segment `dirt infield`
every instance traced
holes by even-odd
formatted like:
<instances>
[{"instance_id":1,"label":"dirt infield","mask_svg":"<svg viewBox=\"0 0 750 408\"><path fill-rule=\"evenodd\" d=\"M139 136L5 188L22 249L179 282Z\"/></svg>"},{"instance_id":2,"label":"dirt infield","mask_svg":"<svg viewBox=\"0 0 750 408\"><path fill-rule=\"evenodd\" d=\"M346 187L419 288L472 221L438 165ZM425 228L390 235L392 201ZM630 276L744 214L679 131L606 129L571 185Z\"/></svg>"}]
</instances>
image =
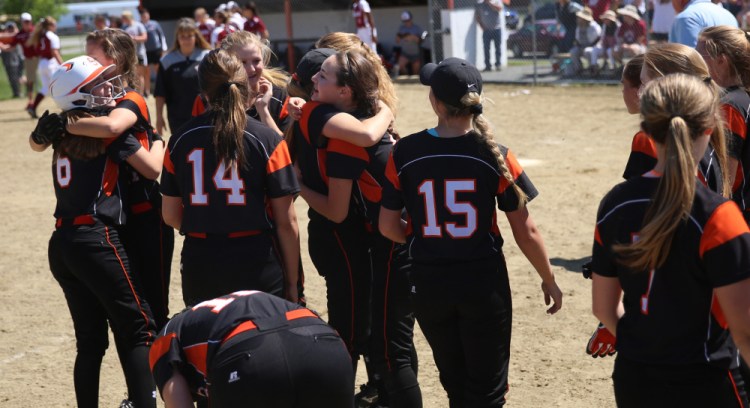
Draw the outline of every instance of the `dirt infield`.
<instances>
[{"instance_id":1,"label":"dirt infield","mask_svg":"<svg viewBox=\"0 0 750 408\"><path fill-rule=\"evenodd\" d=\"M589 256L596 209L603 194L621 179L632 136L637 129L638 119L626 114L618 87L537 87L526 91L518 87L485 85L485 92L496 104L485 104L485 112L496 127L496 138L514 151L541 194L529 205L531 213L543 235L557 279L565 295L563 308L556 316L546 316L538 276L514 244L505 216L498 217L505 237L505 252L511 277L514 308L512 352L508 401L509 407L599 407L614 406L610 376L613 359L595 360L584 354L584 346L596 322L590 311L590 282L580 278L580 264ZM34 125L23 110L22 100L0 102L0 133L8 143L0 153L0 277L0 301L3 305L0 328L0 407L74 407L75 403L72 378L75 344L71 320L61 290L49 272L46 253L48 240L53 227L54 194L50 176L51 152L35 153L28 148L27 138ZM427 97L427 88L413 84L397 84L400 100L397 127L402 136L436 124ZM431 352L421 333L417 333L417 346L420 358L419 378L426 407L448 407L432 359ZM125 396L124 380L112 345L102 367L100 402L103 407L115 407ZM325 315L325 289L306 253L306 210L298 199L297 212L301 226L309 305ZM171 292L171 312L182 308L178 267L182 239L177 238ZM48 98L40 109L55 109Z\"/></svg>"}]
</instances>

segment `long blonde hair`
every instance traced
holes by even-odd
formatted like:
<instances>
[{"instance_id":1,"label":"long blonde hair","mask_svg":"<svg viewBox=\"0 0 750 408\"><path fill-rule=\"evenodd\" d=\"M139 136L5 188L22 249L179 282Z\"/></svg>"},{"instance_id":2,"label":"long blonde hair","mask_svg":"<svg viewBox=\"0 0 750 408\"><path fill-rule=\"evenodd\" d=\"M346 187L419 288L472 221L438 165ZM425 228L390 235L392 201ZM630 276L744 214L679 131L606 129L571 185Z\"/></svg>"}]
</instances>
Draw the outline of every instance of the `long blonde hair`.
<instances>
[{"instance_id":1,"label":"long blonde hair","mask_svg":"<svg viewBox=\"0 0 750 408\"><path fill-rule=\"evenodd\" d=\"M245 103L249 97L249 91L246 72L240 60L233 54L221 49L216 49L209 52L201 62L198 68L201 90L208 98L208 112L213 115L213 125L212 138L218 160L230 167L234 164L239 163L238 167L246 165L245 154L244 134L248 119L245 110Z\"/></svg>"},{"instance_id":2,"label":"long blonde hair","mask_svg":"<svg viewBox=\"0 0 750 408\"><path fill-rule=\"evenodd\" d=\"M725 56L729 62L729 66L732 74L738 77L746 91L750 92L750 34L738 28L729 26L715 26L704 29L700 34L698 40L704 42L706 52L713 58L717 58L721 56Z\"/></svg>"},{"instance_id":3,"label":"long blonde hair","mask_svg":"<svg viewBox=\"0 0 750 408\"><path fill-rule=\"evenodd\" d=\"M211 46L205 39L198 29L195 22L192 18L184 17L179 19L176 26L173 46L167 52L180 51L179 38L179 34L186 33L192 34L195 38L195 48L199 49L210 50Z\"/></svg>"},{"instance_id":4,"label":"long blonde hair","mask_svg":"<svg viewBox=\"0 0 750 408\"><path fill-rule=\"evenodd\" d=\"M268 41L263 39L256 34L243 30L239 30L228 35L221 43L220 47L232 53L234 48L241 48L247 46L255 46L260 50L264 67L261 75L275 86L281 88L286 88L290 78L288 74L283 70L279 68L269 66L273 52L268 44Z\"/></svg>"},{"instance_id":5,"label":"long blonde hair","mask_svg":"<svg viewBox=\"0 0 750 408\"><path fill-rule=\"evenodd\" d=\"M379 99L383 101L389 108L395 117L398 110L398 101L392 81L380 58L370 47L365 44L354 33L334 32L325 35L318 40L315 45L316 48L330 48L339 51L357 50L363 53L364 55L372 64L378 77L378 87Z\"/></svg>"},{"instance_id":6,"label":"long blonde hair","mask_svg":"<svg viewBox=\"0 0 750 408\"><path fill-rule=\"evenodd\" d=\"M135 43L130 35L120 29L108 29L97 30L88 34L86 38L86 42L98 45L102 50L106 56L114 60L116 65L117 72L127 81L127 85L131 87L138 87L140 83L137 71L138 62Z\"/></svg>"},{"instance_id":7,"label":"long blonde hair","mask_svg":"<svg viewBox=\"0 0 750 408\"><path fill-rule=\"evenodd\" d=\"M476 135L488 152L495 160L502 175L513 189L518 199L518 209L525 207L528 197L526 193L517 185L508 167L504 157L494 137L491 124L483 115L481 106L485 98L477 92L469 92L461 98L461 107L456 107L446 103L440 102L445 109L448 116L455 117L472 115L472 126Z\"/></svg>"},{"instance_id":8,"label":"long blonde hair","mask_svg":"<svg viewBox=\"0 0 750 408\"><path fill-rule=\"evenodd\" d=\"M671 74L651 81L645 86L641 98L642 129L664 148L665 168L656 191L646 212L638 239L634 243L613 245L613 249L623 265L639 271L657 268L664 264L669 255L674 235L678 228L689 216L694 200L696 185L695 169L701 157L693 157L692 143L707 131L717 126L719 107L719 97L709 85L694 76L682 74Z\"/></svg>"},{"instance_id":9,"label":"long blonde hair","mask_svg":"<svg viewBox=\"0 0 750 408\"><path fill-rule=\"evenodd\" d=\"M718 96L720 92L718 85L711 79L709 70L704 60L695 49L681 44L671 43L652 45L644 55L644 68L650 78L658 78L669 74L680 73L696 77L707 83L709 88ZM711 143L716 154L722 173L722 189L721 194L726 197L731 196L731 186L727 160L727 150L725 133L720 111L717 111L715 121L716 125L711 135Z\"/></svg>"},{"instance_id":10,"label":"long blonde hair","mask_svg":"<svg viewBox=\"0 0 750 408\"><path fill-rule=\"evenodd\" d=\"M45 35L52 25L56 24L56 20L51 16L47 16L39 21L36 25L32 33L26 43L27 46L32 46L36 47L40 44L42 36Z\"/></svg>"}]
</instances>

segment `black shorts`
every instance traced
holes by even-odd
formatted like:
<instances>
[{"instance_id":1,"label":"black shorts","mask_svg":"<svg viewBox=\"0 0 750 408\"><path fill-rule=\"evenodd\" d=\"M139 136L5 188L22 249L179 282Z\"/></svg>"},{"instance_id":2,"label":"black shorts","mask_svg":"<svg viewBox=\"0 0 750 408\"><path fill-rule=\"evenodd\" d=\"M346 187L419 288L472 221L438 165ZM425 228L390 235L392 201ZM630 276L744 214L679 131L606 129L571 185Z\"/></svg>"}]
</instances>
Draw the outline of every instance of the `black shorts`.
<instances>
[{"instance_id":1,"label":"black shorts","mask_svg":"<svg viewBox=\"0 0 750 408\"><path fill-rule=\"evenodd\" d=\"M618 354L612 375L617 406L622 408L633 407L643 408L656 407L699 407L734 408L747 407L747 397L745 393L743 381L737 369L730 370L713 367L707 364L679 365L673 366L641 363L632 361Z\"/></svg>"},{"instance_id":2,"label":"black shorts","mask_svg":"<svg viewBox=\"0 0 750 408\"><path fill-rule=\"evenodd\" d=\"M246 407L251 401L253 406L283 408L289 407L306 408L353 408L354 376L349 355L343 341L332 328L319 321L308 325L290 324L291 327L259 331L255 330L244 332L226 342L208 362L209 404L216 407Z\"/></svg>"},{"instance_id":3,"label":"black shorts","mask_svg":"<svg viewBox=\"0 0 750 408\"><path fill-rule=\"evenodd\" d=\"M157 50L153 51L147 51L146 54L146 58L148 62L149 65L158 65L162 56L162 51L160 50ZM141 62L139 59L139 63Z\"/></svg>"}]
</instances>

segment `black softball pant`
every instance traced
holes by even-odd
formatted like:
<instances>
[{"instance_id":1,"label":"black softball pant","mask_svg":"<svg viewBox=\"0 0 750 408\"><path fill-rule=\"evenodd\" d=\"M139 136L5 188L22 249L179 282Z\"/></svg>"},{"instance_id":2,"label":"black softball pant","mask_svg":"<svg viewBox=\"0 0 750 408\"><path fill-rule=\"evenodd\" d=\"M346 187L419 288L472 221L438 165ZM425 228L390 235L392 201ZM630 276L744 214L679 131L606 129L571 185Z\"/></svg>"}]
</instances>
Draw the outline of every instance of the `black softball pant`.
<instances>
[{"instance_id":1,"label":"black softball pant","mask_svg":"<svg viewBox=\"0 0 750 408\"><path fill-rule=\"evenodd\" d=\"M310 211L310 220L308 224L308 246L311 259L319 274L325 279L327 291L328 323L339 332L351 355L354 362L358 355L365 354L368 344L370 321L370 293L372 280L369 250L369 235L365 229L363 220L353 216L339 224L333 223Z\"/></svg>"},{"instance_id":2,"label":"black softball pant","mask_svg":"<svg viewBox=\"0 0 750 408\"><path fill-rule=\"evenodd\" d=\"M111 324L114 335L121 350L120 357L125 376L129 399L138 407L156 407L155 386L150 373L148 358L149 347L155 336L155 325L148 305L139 295L129 269L129 262L116 230L98 222L94 225L62 227L53 232L49 245L48 255L51 271L63 290L73 320L77 352L74 370L74 383L78 407L98 407L99 378L102 358L108 346L107 321Z\"/></svg>"},{"instance_id":3,"label":"black softball pant","mask_svg":"<svg viewBox=\"0 0 750 408\"><path fill-rule=\"evenodd\" d=\"M378 401L383 405L387 405L392 408L415 408L422 407L421 392L417 378L418 362L413 340L413 332L415 320L410 300L410 288L409 276L411 265L405 246L396 244L379 234L373 234L372 257L373 271L372 318L369 357L377 372L385 381L385 387L388 393L388 401Z\"/></svg>"},{"instance_id":4,"label":"black softball pant","mask_svg":"<svg viewBox=\"0 0 750 408\"><path fill-rule=\"evenodd\" d=\"M206 238L185 237L181 257L182 290L185 306L193 306L201 302L242 290L258 290L283 298L283 271L269 233L262 233L254 236L234 238L210 236Z\"/></svg>"},{"instance_id":5,"label":"black softball pant","mask_svg":"<svg viewBox=\"0 0 750 408\"><path fill-rule=\"evenodd\" d=\"M706 364L668 366L635 362L618 354L612 375L617 406L622 408L692 407L735 408L743 408L748 406L743 380L737 369L729 370L710 366Z\"/></svg>"},{"instance_id":6,"label":"black softball pant","mask_svg":"<svg viewBox=\"0 0 750 408\"><path fill-rule=\"evenodd\" d=\"M208 382L209 406L214 407L246 407L251 406L269 408L352 408L354 403L354 375L349 354L342 340L332 328L320 322L320 324L307 325L267 332L254 330L240 334L223 345L208 363Z\"/></svg>"},{"instance_id":7,"label":"black softball pant","mask_svg":"<svg viewBox=\"0 0 750 408\"><path fill-rule=\"evenodd\" d=\"M508 373L510 350L512 311L511 297L504 257L500 256L490 261L437 266L414 263L412 273L415 293L413 294L415 315L426 338L431 347L441 383L448 394L450 408L478 408L504 406L508 385Z\"/></svg>"},{"instance_id":8,"label":"black softball pant","mask_svg":"<svg viewBox=\"0 0 750 408\"><path fill-rule=\"evenodd\" d=\"M169 318L168 300L174 242L174 230L163 222L159 205L144 212L132 212L128 216L127 225L122 228L123 241L130 261L133 275L142 290L143 295L150 307L156 323L157 331L165 325Z\"/></svg>"}]
</instances>

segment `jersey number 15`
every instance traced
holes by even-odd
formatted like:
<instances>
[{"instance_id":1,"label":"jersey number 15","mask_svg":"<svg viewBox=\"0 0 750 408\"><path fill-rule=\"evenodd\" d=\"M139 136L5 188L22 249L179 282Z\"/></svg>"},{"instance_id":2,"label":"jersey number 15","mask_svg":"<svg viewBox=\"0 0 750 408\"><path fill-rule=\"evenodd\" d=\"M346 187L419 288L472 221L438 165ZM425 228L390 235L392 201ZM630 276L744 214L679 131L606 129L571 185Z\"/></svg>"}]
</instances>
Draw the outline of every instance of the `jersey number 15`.
<instances>
[{"instance_id":1,"label":"jersey number 15","mask_svg":"<svg viewBox=\"0 0 750 408\"><path fill-rule=\"evenodd\" d=\"M442 237L443 229L453 238L468 238L472 236L477 229L477 210L470 202L462 201L457 201L457 193L462 192L476 192L476 180L445 180L444 185L444 198L443 203L448 212L454 215L464 215L466 224L462 225L452 222L439 222L437 215L435 191L435 180L429 179L422 182L418 188L418 193L424 197L426 223L422 228L423 237Z\"/></svg>"}]
</instances>

